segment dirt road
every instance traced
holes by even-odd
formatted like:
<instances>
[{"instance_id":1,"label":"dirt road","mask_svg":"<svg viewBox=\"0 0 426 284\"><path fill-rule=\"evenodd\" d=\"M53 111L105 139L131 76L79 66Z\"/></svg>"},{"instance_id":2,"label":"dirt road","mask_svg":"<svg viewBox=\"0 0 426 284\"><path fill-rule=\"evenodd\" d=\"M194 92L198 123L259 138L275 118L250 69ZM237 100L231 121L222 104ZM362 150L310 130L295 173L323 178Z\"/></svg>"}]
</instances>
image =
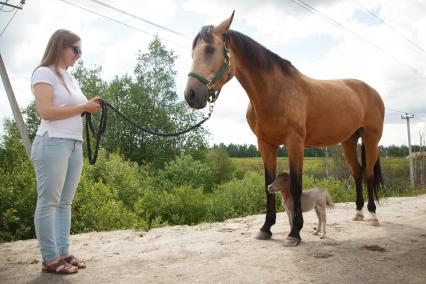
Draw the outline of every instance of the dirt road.
<instances>
[{"instance_id":1,"label":"dirt road","mask_svg":"<svg viewBox=\"0 0 426 284\"><path fill-rule=\"evenodd\" d=\"M72 252L88 262L88 268L74 275L63 276L41 273L41 264L36 240L31 240L0 244L0 283L216 283L403 283L426 283L426 195L406 198L390 198L382 202L377 211L381 226L377 227L369 226L367 221L350 221L355 212L353 203L336 204L335 209L328 210L328 227L327 238L323 240L311 234L316 220L314 212L304 213L305 225L302 231L303 240L300 246L292 248L284 247L284 240L289 231L288 221L285 213L278 214L277 223L272 229L274 234L270 241L262 241L254 239L264 219L264 215L259 215L229 220L222 223L204 224L193 226L179 226L154 229L147 233L128 230L108 232L96 232L72 236Z\"/></svg>"}]
</instances>

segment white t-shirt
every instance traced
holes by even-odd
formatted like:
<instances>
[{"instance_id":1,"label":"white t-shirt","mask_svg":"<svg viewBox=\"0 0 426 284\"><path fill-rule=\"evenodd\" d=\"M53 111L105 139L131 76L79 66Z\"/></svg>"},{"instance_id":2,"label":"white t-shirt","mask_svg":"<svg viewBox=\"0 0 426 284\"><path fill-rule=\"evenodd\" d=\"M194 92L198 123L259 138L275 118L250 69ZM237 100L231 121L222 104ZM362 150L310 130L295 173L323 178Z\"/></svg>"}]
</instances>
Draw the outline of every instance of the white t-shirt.
<instances>
[{"instance_id":1,"label":"white t-shirt","mask_svg":"<svg viewBox=\"0 0 426 284\"><path fill-rule=\"evenodd\" d=\"M54 70L54 65L47 67L38 67L34 72L31 79L31 87L38 83L47 83L53 87L53 105L58 106L73 106L85 103L87 99L82 92L77 81L70 73L63 69L59 69L67 86L71 93L69 93L58 76L56 74ZM46 120L42 119L36 134L42 136L47 130L49 137L68 138L82 141L83 120L80 114L78 114L68 118L57 120ZM33 94L35 90L32 88Z\"/></svg>"}]
</instances>

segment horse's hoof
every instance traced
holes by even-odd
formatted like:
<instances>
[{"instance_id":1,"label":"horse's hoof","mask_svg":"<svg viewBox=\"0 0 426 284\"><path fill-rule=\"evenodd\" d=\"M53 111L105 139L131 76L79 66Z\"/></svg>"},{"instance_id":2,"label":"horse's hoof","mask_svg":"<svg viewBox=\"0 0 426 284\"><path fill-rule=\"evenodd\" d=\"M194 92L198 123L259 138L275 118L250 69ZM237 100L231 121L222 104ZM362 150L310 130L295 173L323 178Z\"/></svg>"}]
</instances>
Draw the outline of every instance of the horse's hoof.
<instances>
[{"instance_id":1,"label":"horse's hoof","mask_svg":"<svg viewBox=\"0 0 426 284\"><path fill-rule=\"evenodd\" d=\"M287 242L285 242L284 246L287 247L295 247L299 245L301 241L300 239L295 238L288 236L287 238Z\"/></svg>"},{"instance_id":2,"label":"horse's hoof","mask_svg":"<svg viewBox=\"0 0 426 284\"><path fill-rule=\"evenodd\" d=\"M321 239L325 239L325 235L321 235L320 238Z\"/></svg>"},{"instance_id":3,"label":"horse's hoof","mask_svg":"<svg viewBox=\"0 0 426 284\"><path fill-rule=\"evenodd\" d=\"M272 235L272 233L270 232L266 232L260 231L256 237L256 239L261 240L267 240L271 239Z\"/></svg>"},{"instance_id":4,"label":"horse's hoof","mask_svg":"<svg viewBox=\"0 0 426 284\"><path fill-rule=\"evenodd\" d=\"M356 214L353 218L352 220L355 221L363 221L364 220L364 216L359 214Z\"/></svg>"},{"instance_id":5,"label":"horse's hoof","mask_svg":"<svg viewBox=\"0 0 426 284\"><path fill-rule=\"evenodd\" d=\"M368 222L370 226L372 226L379 227L380 225L379 221L377 220L379 219L369 219Z\"/></svg>"}]
</instances>

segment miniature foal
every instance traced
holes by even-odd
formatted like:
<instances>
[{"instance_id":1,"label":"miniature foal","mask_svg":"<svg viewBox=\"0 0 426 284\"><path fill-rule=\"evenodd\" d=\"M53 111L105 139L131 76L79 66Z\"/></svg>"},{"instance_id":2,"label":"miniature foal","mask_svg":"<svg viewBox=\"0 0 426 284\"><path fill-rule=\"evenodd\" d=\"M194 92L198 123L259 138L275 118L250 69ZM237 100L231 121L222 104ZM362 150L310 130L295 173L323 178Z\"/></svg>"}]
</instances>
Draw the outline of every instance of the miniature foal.
<instances>
[{"instance_id":1,"label":"miniature foal","mask_svg":"<svg viewBox=\"0 0 426 284\"><path fill-rule=\"evenodd\" d=\"M333 206L332 200L330 195L325 189L316 187L306 191L302 191L301 202L302 212L306 212L312 210L314 207L319 221L316 231L313 233L317 235L321 232L320 238L324 240L326 233L326 207L332 208ZM293 201L292 196L290 192L290 178L289 173L285 172L280 174L279 174L272 184L268 186L268 191L271 193L281 192L282 196L282 203L284 207L289 219L291 229L293 225ZM322 226L322 233L321 230L321 224Z\"/></svg>"}]
</instances>

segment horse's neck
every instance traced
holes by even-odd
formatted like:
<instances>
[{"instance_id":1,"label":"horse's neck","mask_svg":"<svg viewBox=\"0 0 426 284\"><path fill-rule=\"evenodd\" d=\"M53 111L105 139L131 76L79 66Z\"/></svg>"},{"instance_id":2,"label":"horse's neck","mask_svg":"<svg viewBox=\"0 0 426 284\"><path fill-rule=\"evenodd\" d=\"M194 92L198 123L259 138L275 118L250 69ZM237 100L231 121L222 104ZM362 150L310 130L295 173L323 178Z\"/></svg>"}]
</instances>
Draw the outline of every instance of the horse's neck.
<instances>
[{"instance_id":1,"label":"horse's neck","mask_svg":"<svg viewBox=\"0 0 426 284\"><path fill-rule=\"evenodd\" d=\"M235 76L246 92L257 113L260 114L263 112L268 113L269 101L277 99L278 92L281 96L286 92L281 88L277 91L277 83L278 81L280 86L285 86L289 88L296 83L296 80L303 80L303 75L297 69L293 67L294 73L292 76L287 76L279 72L258 70L250 67L248 62L234 53L233 59L235 66Z\"/></svg>"}]
</instances>

